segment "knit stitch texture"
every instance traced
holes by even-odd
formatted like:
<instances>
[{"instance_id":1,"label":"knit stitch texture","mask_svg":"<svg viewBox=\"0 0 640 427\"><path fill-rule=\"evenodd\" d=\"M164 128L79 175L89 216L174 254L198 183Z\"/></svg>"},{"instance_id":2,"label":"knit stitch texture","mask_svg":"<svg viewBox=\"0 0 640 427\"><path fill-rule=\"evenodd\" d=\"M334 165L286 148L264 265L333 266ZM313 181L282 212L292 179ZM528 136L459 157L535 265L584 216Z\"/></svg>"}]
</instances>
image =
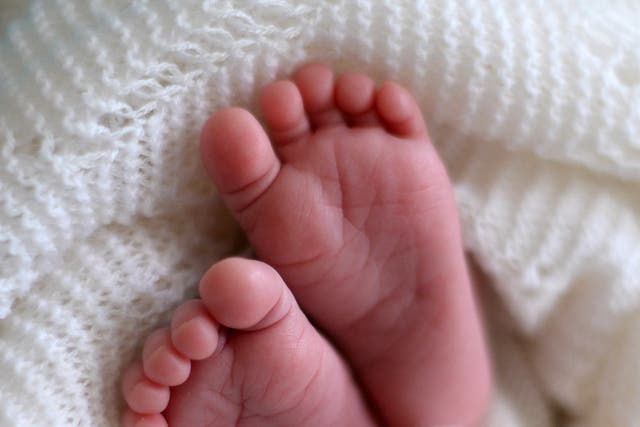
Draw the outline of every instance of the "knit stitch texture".
<instances>
[{"instance_id":1,"label":"knit stitch texture","mask_svg":"<svg viewBox=\"0 0 640 427\"><path fill-rule=\"evenodd\" d=\"M117 381L122 368L138 354L143 337L166 320L172 308L194 294L199 277L213 261L246 248L242 235L221 206L199 162L196 137L207 116L220 107L239 105L256 110L256 89L309 60L322 60L339 70L358 69L403 83L416 94L454 183L461 210L465 245L483 273L478 275L493 349L498 389L486 425L498 427L574 427L639 426L640 414L640 205L640 5L636 0L581 1L507 0L282 0L236 1L146 0L11 0L0 4L0 373L0 426L116 426L121 406Z\"/></svg>"}]
</instances>

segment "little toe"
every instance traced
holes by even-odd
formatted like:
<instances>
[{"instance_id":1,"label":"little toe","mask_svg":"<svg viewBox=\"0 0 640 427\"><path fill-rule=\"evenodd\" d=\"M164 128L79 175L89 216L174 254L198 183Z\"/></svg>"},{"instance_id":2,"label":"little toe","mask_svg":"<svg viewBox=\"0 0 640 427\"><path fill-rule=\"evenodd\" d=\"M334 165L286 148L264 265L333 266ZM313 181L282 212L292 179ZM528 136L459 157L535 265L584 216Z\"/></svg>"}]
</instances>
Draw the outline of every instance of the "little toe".
<instances>
[{"instance_id":1,"label":"little toe","mask_svg":"<svg viewBox=\"0 0 640 427\"><path fill-rule=\"evenodd\" d=\"M201 157L206 170L227 203L232 210L237 213L242 211L260 197L269 187L277 175L280 168L280 163L264 130L252 114L245 110L238 108L228 108L215 113L204 126L200 138Z\"/></svg>"},{"instance_id":2,"label":"little toe","mask_svg":"<svg viewBox=\"0 0 640 427\"><path fill-rule=\"evenodd\" d=\"M257 330L269 327L285 316L293 304L293 299L282 279L273 268L259 261L239 258L228 258L216 264L207 271L201 280L199 288L200 294L204 304L215 319L226 327L241 330Z\"/></svg>"},{"instance_id":3,"label":"little toe","mask_svg":"<svg viewBox=\"0 0 640 427\"><path fill-rule=\"evenodd\" d=\"M278 81L268 85L262 89L260 97L260 104L274 144L279 145L285 145L289 143L294 142L309 134L310 130L310 126L305 113L302 97L296 85L290 81Z\"/></svg>"},{"instance_id":4,"label":"little toe","mask_svg":"<svg viewBox=\"0 0 640 427\"><path fill-rule=\"evenodd\" d=\"M338 108L344 113L347 123L352 126L375 126L380 124L375 109L375 83L369 76L359 73L345 73L339 77L336 86L335 97Z\"/></svg>"},{"instance_id":5,"label":"little toe","mask_svg":"<svg viewBox=\"0 0 640 427\"><path fill-rule=\"evenodd\" d=\"M122 420L122 427L168 427L167 421L165 419L161 414L139 414L134 412L130 409L126 409L123 415Z\"/></svg>"},{"instance_id":6,"label":"little toe","mask_svg":"<svg viewBox=\"0 0 640 427\"><path fill-rule=\"evenodd\" d=\"M414 99L406 89L395 82L387 81L380 87L375 100L376 108L380 117L388 131L394 134L405 137L413 137L426 136L427 129L420 110Z\"/></svg>"},{"instance_id":7,"label":"little toe","mask_svg":"<svg viewBox=\"0 0 640 427\"><path fill-rule=\"evenodd\" d=\"M184 303L175 310L171 322L171 339L174 346L179 352L188 358L194 360L201 360L210 357L216 350L218 343L218 329L216 324L207 311L201 300L192 300Z\"/></svg>"},{"instance_id":8,"label":"little toe","mask_svg":"<svg viewBox=\"0 0 640 427\"><path fill-rule=\"evenodd\" d=\"M155 414L160 413L165 410L169 402L170 394L169 387L154 382L147 378L145 374L141 363L138 362L131 365L125 372L122 378L122 392L126 402L132 411L141 414Z\"/></svg>"},{"instance_id":9,"label":"little toe","mask_svg":"<svg viewBox=\"0 0 640 427\"><path fill-rule=\"evenodd\" d=\"M142 355L144 371L147 377L153 381L166 386L175 386L183 383L189 376L191 364L190 360L176 350L173 345L171 339L171 334L168 328L163 328L152 333L145 342Z\"/></svg>"},{"instance_id":10,"label":"little toe","mask_svg":"<svg viewBox=\"0 0 640 427\"><path fill-rule=\"evenodd\" d=\"M335 82L333 70L326 66L321 64L309 64L301 67L294 73L293 78L299 90L303 100L304 107L313 129L344 125L344 120L342 115L335 104Z\"/></svg>"}]
</instances>

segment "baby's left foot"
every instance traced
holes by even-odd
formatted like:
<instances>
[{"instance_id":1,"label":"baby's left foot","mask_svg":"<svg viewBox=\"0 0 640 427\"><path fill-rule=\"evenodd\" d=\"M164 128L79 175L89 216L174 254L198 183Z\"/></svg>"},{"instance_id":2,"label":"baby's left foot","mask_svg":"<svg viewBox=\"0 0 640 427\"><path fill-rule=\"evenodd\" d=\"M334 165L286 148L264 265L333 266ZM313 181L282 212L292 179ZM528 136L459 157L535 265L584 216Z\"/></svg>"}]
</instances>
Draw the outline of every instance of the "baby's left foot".
<instances>
[{"instance_id":1,"label":"baby's left foot","mask_svg":"<svg viewBox=\"0 0 640 427\"><path fill-rule=\"evenodd\" d=\"M153 332L145 343L142 363L133 364L123 376L123 393L128 405L123 422L124 427L186 427L340 426L365 427L374 426L359 392L342 360L327 342L309 323L280 277L272 268L258 261L233 258L222 261L210 269L201 281L200 292L202 299L186 302L174 312L171 327Z\"/></svg>"},{"instance_id":2,"label":"baby's left foot","mask_svg":"<svg viewBox=\"0 0 640 427\"><path fill-rule=\"evenodd\" d=\"M279 271L306 312L335 340L354 368L387 423L394 426L475 425L482 415L490 389L489 367L465 262L453 192L444 168L430 140L418 106L407 90L390 81L377 88L367 75L350 73L335 79L332 70L321 65L309 65L298 70L291 81L275 82L264 89L261 101L271 140L251 113L237 108L217 112L203 128L201 146L204 164L239 223L244 228L259 257Z\"/></svg>"}]
</instances>

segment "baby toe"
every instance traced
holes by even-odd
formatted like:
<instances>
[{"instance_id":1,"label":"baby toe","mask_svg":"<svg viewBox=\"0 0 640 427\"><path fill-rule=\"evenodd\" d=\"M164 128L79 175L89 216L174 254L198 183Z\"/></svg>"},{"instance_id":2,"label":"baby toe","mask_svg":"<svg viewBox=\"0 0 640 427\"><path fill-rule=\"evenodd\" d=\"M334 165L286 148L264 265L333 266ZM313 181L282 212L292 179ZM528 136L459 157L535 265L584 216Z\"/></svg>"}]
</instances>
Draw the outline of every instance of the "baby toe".
<instances>
[{"instance_id":1,"label":"baby toe","mask_svg":"<svg viewBox=\"0 0 640 427\"><path fill-rule=\"evenodd\" d=\"M220 323L229 328L244 330L257 330L267 327L286 315L286 311L294 304L293 298L280 277L275 270L266 264L253 260L238 258L228 258L216 264L207 271L200 282L199 291L204 304L211 315Z\"/></svg>"},{"instance_id":2,"label":"baby toe","mask_svg":"<svg viewBox=\"0 0 640 427\"><path fill-rule=\"evenodd\" d=\"M130 409L126 409L123 415L122 420L122 427L168 427L167 421L165 419L161 414L139 414L134 412Z\"/></svg>"},{"instance_id":3,"label":"baby toe","mask_svg":"<svg viewBox=\"0 0 640 427\"><path fill-rule=\"evenodd\" d=\"M302 97L296 85L290 81L277 81L263 88L260 98L260 103L262 111L273 141L276 146L283 145L299 140L310 133L310 126L305 113Z\"/></svg>"},{"instance_id":4,"label":"baby toe","mask_svg":"<svg viewBox=\"0 0 640 427\"><path fill-rule=\"evenodd\" d=\"M122 379L122 392L126 402L132 411L141 414L155 414L160 413L167 407L170 396L170 392L168 387L154 382L147 378L140 363L133 363L125 372Z\"/></svg>"},{"instance_id":5,"label":"baby toe","mask_svg":"<svg viewBox=\"0 0 640 427\"><path fill-rule=\"evenodd\" d=\"M403 87L396 83L391 81L386 81L380 88L376 96L375 103L377 112L388 131L399 136L408 137L426 136L427 129L419 107L409 92Z\"/></svg>"},{"instance_id":6,"label":"baby toe","mask_svg":"<svg viewBox=\"0 0 640 427\"><path fill-rule=\"evenodd\" d=\"M261 197L276 177L280 168L280 163L266 134L260 124L254 116L246 110L238 108L229 108L220 111L211 116L203 127L200 139L200 148L202 161L208 174L216 185L226 203L236 215L242 215L246 208Z\"/></svg>"},{"instance_id":7,"label":"baby toe","mask_svg":"<svg viewBox=\"0 0 640 427\"><path fill-rule=\"evenodd\" d=\"M375 126L380 124L374 107L375 103L375 83L369 76L359 73L345 73L337 79L335 96L337 105L345 116L348 124L352 126Z\"/></svg>"},{"instance_id":8,"label":"baby toe","mask_svg":"<svg viewBox=\"0 0 640 427\"><path fill-rule=\"evenodd\" d=\"M171 322L171 339L175 349L188 358L194 360L201 360L210 357L216 349L218 344L218 327L207 311L201 300L193 300L184 303L175 310Z\"/></svg>"},{"instance_id":9,"label":"baby toe","mask_svg":"<svg viewBox=\"0 0 640 427\"><path fill-rule=\"evenodd\" d=\"M145 342L143 352L143 365L146 376L153 381L166 386L174 386L183 383L189 377L191 361L178 352L174 347L171 341L171 334L168 328L163 328L152 333Z\"/></svg>"},{"instance_id":10,"label":"baby toe","mask_svg":"<svg viewBox=\"0 0 640 427\"><path fill-rule=\"evenodd\" d=\"M321 64L309 64L301 67L294 73L293 79L297 86L302 97L305 110L312 127L316 129L341 125L345 124L341 113L335 103L335 80L333 70L326 66Z\"/></svg>"}]
</instances>

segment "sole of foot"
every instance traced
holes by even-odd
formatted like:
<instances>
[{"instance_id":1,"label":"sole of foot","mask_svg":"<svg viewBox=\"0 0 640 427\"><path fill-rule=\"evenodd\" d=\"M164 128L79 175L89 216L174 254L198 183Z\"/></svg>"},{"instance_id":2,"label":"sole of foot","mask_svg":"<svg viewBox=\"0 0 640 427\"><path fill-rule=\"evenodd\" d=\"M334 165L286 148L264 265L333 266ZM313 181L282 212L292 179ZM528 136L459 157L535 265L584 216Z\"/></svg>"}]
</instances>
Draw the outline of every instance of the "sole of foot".
<instances>
[{"instance_id":1,"label":"sole of foot","mask_svg":"<svg viewBox=\"0 0 640 427\"><path fill-rule=\"evenodd\" d=\"M286 426L321 426L334 425L375 426L345 364L328 342L313 328L298 307L294 298L276 271L261 262L231 257L214 265L205 275L200 284L200 299L185 302L174 311L170 327L155 330L145 342L141 362L133 363L125 372L122 379L122 390L127 406L122 423L124 427L171 427Z\"/></svg>"},{"instance_id":2,"label":"sole of foot","mask_svg":"<svg viewBox=\"0 0 640 427\"><path fill-rule=\"evenodd\" d=\"M201 135L201 153L205 167L230 210L246 232L259 258L273 266L283 277L307 314L330 336L348 360L387 424L394 426L425 425L476 425L486 409L491 389L490 370L480 322L465 262L455 199L447 173L432 144L418 106L408 90L389 80L378 87L365 73L346 73L337 77L328 67L312 63L297 70L290 80L277 81L264 88L260 98L267 133L256 118L246 110L235 108L218 111L206 122Z\"/></svg>"}]
</instances>

